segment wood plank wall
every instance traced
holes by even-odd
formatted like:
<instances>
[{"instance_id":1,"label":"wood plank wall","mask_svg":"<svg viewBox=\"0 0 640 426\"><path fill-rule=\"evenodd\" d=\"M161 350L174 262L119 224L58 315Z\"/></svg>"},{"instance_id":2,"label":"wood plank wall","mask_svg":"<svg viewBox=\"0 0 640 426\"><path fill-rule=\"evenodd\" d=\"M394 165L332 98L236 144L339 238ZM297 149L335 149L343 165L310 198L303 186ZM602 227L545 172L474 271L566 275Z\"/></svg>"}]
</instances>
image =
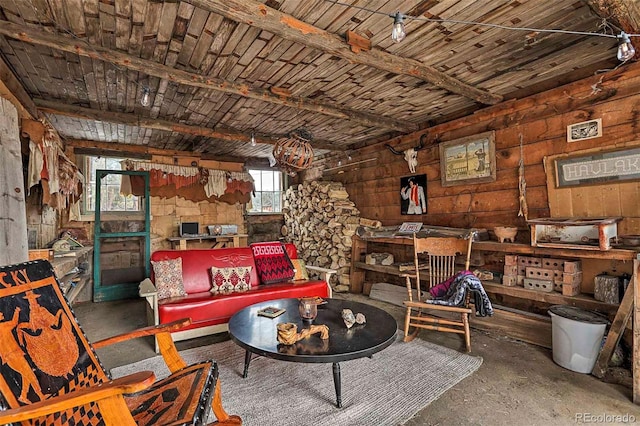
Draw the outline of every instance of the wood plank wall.
<instances>
[{"instance_id":1,"label":"wood plank wall","mask_svg":"<svg viewBox=\"0 0 640 426\"><path fill-rule=\"evenodd\" d=\"M636 124L640 110L640 63L628 65L546 92L519 100L510 100L463 118L434 126L427 131L393 139L350 152L353 163L371 158L375 160L324 172L323 179L341 181L364 217L381 220L385 226L409 221L421 221L430 225L492 228L499 225L514 225L528 231L524 218L518 217L518 167L520 156L519 135L522 134L529 218L565 215L587 215L620 214L624 216L619 233L640 234L638 205L639 193L637 184L605 185L588 187L552 195L554 202L550 204L550 184L544 165L544 157L593 150L606 150L629 146L640 146L640 127ZM445 142L495 129L497 178L495 182L445 187L441 186L438 141ZM424 215L400 215L400 177L411 175L405 161L385 148L383 143L389 143L399 151L416 146L422 133L427 133L427 147L419 152L417 174L427 174L428 213ZM566 143L566 125L602 117L603 137ZM595 210L591 208L576 208L582 204L573 198L588 198L597 194L597 201L604 207L614 204L625 208ZM335 167L338 160L346 161L344 153L315 162L317 166ZM575 207L570 210L562 207L566 201ZM318 171L310 171L307 176L317 175Z\"/></svg>"}]
</instances>

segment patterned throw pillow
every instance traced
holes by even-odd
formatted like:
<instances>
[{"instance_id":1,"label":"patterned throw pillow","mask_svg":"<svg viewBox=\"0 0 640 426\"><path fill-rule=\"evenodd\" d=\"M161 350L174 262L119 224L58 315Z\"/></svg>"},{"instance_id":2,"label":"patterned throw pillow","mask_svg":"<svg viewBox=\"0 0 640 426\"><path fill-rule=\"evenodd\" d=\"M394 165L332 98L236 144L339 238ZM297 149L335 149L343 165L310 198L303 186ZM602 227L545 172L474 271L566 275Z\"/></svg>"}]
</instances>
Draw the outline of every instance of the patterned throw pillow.
<instances>
[{"instance_id":1,"label":"patterned throw pillow","mask_svg":"<svg viewBox=\"0 0 640 426\"><path fill-rule=\"evenodd\" d=\"M211 267L212 282L212 287L210 291L213 293L222 293L226 294L236 292L240 292L248 290L250 287L251 275L252 266L247 266L245 267L227 267L223 268Z\"/></svg>"},{"instance_id":2,"label":"patterned throw pillow","mask_svg":"<svg viewBox=\"0 0 640 426\"><path fill-rule=\"evenodd\" d=\"M295 272L295 275L293 279L294 281L301 280L308 280L309 278L305 263L302 259L291 259Z\"/></svg>"},{"instance_id":3,"label":"patterned throw pillow","mask_svg":"<svg viewBox=\"0 0 640 426\"><path fill-rule=\"evenodd\" d=\"M184 287L182 273L182 258L178 258L159 261L150 261L153 267L155 278L155 283L157 290L158 299L186 296L186 293Z\"/></svg>"},{"instance_id":4,"label":"patterned throw pillow","mask_svg":"<svg viewBox=\"0 0 640 426\"><path fill-rule=\"evenodd\" d=\"M270 242L266 243L254 243L250 245L256 265L258 275L262 284L268 284L289 281L294 277L295 273L290 259L284 248L283 244L279 242Z\"/></svg>"}]
</instances>

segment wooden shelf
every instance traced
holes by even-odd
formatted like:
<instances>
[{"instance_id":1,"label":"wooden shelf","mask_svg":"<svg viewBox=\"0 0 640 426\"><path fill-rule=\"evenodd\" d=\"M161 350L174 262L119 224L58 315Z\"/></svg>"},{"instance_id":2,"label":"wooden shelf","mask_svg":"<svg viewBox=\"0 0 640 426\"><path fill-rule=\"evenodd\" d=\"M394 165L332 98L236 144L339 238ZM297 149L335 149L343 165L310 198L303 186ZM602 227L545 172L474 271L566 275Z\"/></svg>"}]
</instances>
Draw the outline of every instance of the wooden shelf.
<instances>
[{"instance_id":1,"label":"wooden shelf","mask_svg":"<svg viewBox=\"0 0 640 426\"><path fill-rule=\"evenodd\" d=\"M565 296L560 293L554 292L545 292L527 289L520 287L510 287L497 283L483 281L483 286L488 294L498 294L531 300L545 303L574 306L589 310L593 310L604 313L611 314L615 314L619 306L618 304L610 304L598 301L591 297L586 295L570 296Z\"/></svg>"},{"instance_id":2,"label":"wooden shelf","mask_svg":"<svg viewBox=\"0 0 640 426\"><path fill-rule=\"evenodd\" d=\"M369 264L362 262L353 262L354 267L364 270L366 270L383 273L391 275L400 276L411 275L409 271L399 271L398 266L388 265L377 265Z\"/></svg>"},{"instance_id":3,"label":"wooden shelf","mask_svg":"<svg viewBox=\"0 0 640 426\"><path fill-rule=\"evenodd\" d=\"M634 250L624 249L612 249L604 251L596 250L584 250L567 248L535 247L526 244L506 243L502 243L491 241L480 241L472 243L472 251L492 251L516 254L539 255L545 255L557 257L565 257L593 259L635 260L638 252Z\"/></svg>"}]
</instances>

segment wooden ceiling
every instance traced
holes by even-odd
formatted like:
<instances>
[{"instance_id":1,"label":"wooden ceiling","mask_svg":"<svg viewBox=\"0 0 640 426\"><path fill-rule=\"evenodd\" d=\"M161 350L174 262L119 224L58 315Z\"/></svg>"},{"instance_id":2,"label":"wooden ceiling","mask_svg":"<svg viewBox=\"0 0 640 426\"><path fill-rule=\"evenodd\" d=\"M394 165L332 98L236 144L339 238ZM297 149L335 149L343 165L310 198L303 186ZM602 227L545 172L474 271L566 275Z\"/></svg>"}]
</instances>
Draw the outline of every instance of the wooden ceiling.
<instances>
[{"instance_id":1,"label":"wooden ceiling","mask_svg":"<svg viewBox=\"0 0 640 426\"><path fill-rule=\"evenodd\" d=\"M187 0L0 0L0 52L5 63L0 65L0 77L33 115L44 114L71 145L124 148L121 144L196 152L207 158L232 159L267 158L276 140L301 126L312 132L317 155L333 150L345 151L460 117L502 101L532 94L591 75L597 70L616 67L616 38L513 30L467 24L406 19L406 40L395 44L389 37L395 11L415 17L488 23L506 26L618 34L621 30L637 34L640 12L635 0L414 0L410 1L308 0ZM347 32L370 43L370 50L360 50L347 42ZM139 102L146 87L152 96L148 108ZM258 145L250 145L251 131L255 133ZM359 9L360 5L380 13Z\"/></svg>"}]
</instances>

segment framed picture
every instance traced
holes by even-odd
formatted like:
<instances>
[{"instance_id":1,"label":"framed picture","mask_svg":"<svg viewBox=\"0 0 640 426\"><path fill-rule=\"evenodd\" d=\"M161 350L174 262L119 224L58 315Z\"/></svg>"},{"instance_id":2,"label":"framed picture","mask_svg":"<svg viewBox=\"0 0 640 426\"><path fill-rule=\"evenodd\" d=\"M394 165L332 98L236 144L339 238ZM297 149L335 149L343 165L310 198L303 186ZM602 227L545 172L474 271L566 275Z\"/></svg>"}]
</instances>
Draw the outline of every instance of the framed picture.
<instances>
[{"instance_id":1,"label":"framed picture","mask_svg":"<svg viewBox=\"0 0 640 426\"><path fill-rule=\"evenodd\" d=\"M588 139L600 137L602 136L602 118L591 120L573 124L567 126L567 142L573 142Z\"/></svg>"},{"instance_id":2,"label":"framed picture","mask_svg":"<svg viewBox=\"0 0 640 426\"><path fill-rule=\"evenodd\" d=\"M615 183L623 181L640 180L640 148L627 149L605 152L598 152L554 159L557 188L595 184L602 184Z\"/></svg>"},{"instance_id":3,"label":"framed picture","mask_svg":"<svg viewBox=\"0 0 640 426\"><path fill-rule=\"evenodd\" d=\"M400 178L400 188L401 214L405 215L410 214L410 215L425 214L427 213L427 181L426 174L422 174Z\"/></svg>"},{"instance_id":4,"label":"framed picture","mask_svg":"<svg viewBox=\"0 0 640 426\"><path fill-rule=\"evenodd\" d=\"M495 132L491 131L442 143L439 146L440 150L441 182L443 187L465 184L474 184L495 181L496 177L495 152Z\"/></svg>"}]
</instances>

